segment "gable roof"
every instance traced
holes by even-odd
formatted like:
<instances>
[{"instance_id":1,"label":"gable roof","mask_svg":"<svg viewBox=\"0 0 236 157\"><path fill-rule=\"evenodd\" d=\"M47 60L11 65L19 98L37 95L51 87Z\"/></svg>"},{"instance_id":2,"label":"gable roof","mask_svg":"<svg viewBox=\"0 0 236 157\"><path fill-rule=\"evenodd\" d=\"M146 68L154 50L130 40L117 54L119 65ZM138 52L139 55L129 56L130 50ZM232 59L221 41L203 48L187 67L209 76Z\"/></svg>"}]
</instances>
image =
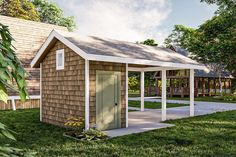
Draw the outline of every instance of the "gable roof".
<instances>
[{"instance_id":1,"label":"gable roof","mask_svg":"<svg viewBox=\"0 0 236 157\"><path fill-rule=\"evenodd\" d=\"M31 67L39 67L39 63L43 60L51 46L58 40L60 41L70 48L83 58L87 60L103 61L110 62L137 64L155 66L160 66L180 68L199 69L203 69L206 67L187 57L177 53L169 49L150 46L128 42L102 38L92 36L82 37L75 33L71 33L60 31L53 30L46 41L41 48L31 63Z\"/></svg>"}]
</instances>

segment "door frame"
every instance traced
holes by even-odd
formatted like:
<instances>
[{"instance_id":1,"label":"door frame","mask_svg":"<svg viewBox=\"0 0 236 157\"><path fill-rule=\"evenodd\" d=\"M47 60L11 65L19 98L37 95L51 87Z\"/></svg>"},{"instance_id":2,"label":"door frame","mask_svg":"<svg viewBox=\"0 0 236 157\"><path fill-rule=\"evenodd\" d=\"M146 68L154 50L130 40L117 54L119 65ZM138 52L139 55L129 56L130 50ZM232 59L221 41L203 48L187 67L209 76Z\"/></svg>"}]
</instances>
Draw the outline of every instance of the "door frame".
<instances>
[{"instance_id":1,"label":"door frame","mask_svg":"<svg viewBox=\"0 0 236 157\"><path fill-rule=\"evenodd\" d=\"M115 106L114 106L117 111L117 128L121 128L121 72L115 71L106 71L96 70L96 86L95 84L96 88L96 104L95 102L96 106L96 126L98 123L98 113L99 115L98 110L98 94L97 96L98 90L97 92L98 88L97 89L98 82L98 76L101 75L105 74L116 75L117 77L117 96L118 94L117 103L119 105Z\"/></svg>"}]
</instances>

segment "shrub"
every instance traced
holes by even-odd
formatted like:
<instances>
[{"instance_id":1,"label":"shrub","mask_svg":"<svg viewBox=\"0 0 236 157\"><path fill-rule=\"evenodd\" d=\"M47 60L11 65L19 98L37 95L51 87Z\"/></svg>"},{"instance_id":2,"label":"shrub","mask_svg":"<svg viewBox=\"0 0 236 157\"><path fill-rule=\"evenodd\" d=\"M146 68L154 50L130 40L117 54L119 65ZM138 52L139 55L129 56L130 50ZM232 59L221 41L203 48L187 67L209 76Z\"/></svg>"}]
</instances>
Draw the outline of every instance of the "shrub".
<instances>
[{"instance_id":1,"label":"shrub","mask_svg":"<svg viewBox=\"0 0 236 157\"><path fill-rule=\"evenodd\" d=\"M213 97L219 100L230 101L236 101L236 95L232 94L233 95L229 95L217 96Z\"/></svg>"},{"instance_id":2,"label":"shrub","mask_svg":"<svg viewBox=\"0 0 236 157\"><path fill-rule=\"evenodd\" d=\"M82 132L82 133L79 137L83 140L89 140L87 141L96 140L106 139L108 138L107 134L99 130L90 128L90 129L87 130Z\"/></svg>"},{"instance_id":3,"label":"shrub","mask_svg":"<svg viewBox=\"0 0 236 157\"><path fill-rule=\"evenodd\" d=\"M67 130L64 134L68 136L83 140L88 140L88 141L92 140L96 140L105 139L108 137L105 133L96 129L94 129L90 128L90 129L85 131L84 129L85 127L85 123L83 118L77 118L71 117L73 118L68 118L65 124L64 125L66 126Z\"/></svg>"},{"instance_id":4,"label":"shrub","mask_svg":"<svg viewBox=\"0 0 236 157\"><path fill-rule=\"evenodd\" d=\"M68 118L65 124L63 125L65 125L67 129L75 131L82 132L85 126L85 123L83 118L78 118L70 117L72 118Z\"/></svg>"}]
</instances>

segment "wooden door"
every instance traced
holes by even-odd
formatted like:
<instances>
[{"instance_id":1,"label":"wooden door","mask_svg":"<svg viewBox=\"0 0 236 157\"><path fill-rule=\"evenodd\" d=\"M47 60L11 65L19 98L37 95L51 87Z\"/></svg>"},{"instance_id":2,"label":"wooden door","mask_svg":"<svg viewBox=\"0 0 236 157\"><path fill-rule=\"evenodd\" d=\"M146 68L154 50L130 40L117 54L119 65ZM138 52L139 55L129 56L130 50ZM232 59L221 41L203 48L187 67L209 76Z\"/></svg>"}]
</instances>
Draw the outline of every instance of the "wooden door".
<instances>
[{"instance_id":1,"label":"wooden door","mask_svg":"<svg viewBox=\"0 0 236 157\"><path fill-rule=\"evenodd\" d=\"M100 130L108 130L118 128L120 127L120 76L120 72L99 71L97 71L96 74L96 120L97 128Z\"/></svg>"}]
</instances>

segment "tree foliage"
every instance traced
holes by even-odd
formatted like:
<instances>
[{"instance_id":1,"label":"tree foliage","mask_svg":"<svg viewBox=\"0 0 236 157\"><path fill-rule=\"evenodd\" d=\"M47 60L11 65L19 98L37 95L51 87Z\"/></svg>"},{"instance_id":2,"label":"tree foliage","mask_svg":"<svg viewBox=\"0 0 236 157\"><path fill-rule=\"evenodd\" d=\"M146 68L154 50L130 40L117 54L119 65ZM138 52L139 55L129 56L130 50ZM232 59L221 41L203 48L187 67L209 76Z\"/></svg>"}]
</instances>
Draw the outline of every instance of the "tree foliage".
<instances>
[{"instance_id":1,"label":"tree foliage","mask_svg":"<svg viewBox=\"0 0 236 157\"><path fill-rule=\"evenodd\" d=\"M201 0L210 4L216 3L215 4L219 5L219 9L216 12L214 17L201 25L196 29L190 28L180 25L176 25L173 31L165 41L165 44L168 46L172 44L180 46L186 49L193 54L197 60L208 64L216 63L223 66L228 70L236 75L236 32L236 4L235 0Z\"/></svg>"},{"instance_id":2,"label":"tree foliage","mask_svg":"<svg viewBox=\"0 0 236 157\"><path fill-rule=\"evenodd\" d=\"M1 35L0 42L0 101L2 101L7 102L8 98L7 92L7 88L19 92L20 98L24 101L28 95L26 89L26 83L25 78L27 74L22 65L20 61L17 57L14 51L14 47L12 45L13 38L12 38L10 33L8 27L0 23L0 37Z\"/></svg>"},{"instance_id":3,"label":"tree foliage","mask_svg":"<svg viewBox=\"0 0 236 157\"><path fill-rule=\"evenodd\" d=\"M137 77L132 76L134 77L129 77L128 80L128 89L131 90L135 90L139 88L138 85L139 87L139 82L137 78Z\"/></svg>"},{"instance_id":4,"label":"tree foliage","mask_svg":"<svg viewBox=\"0 0 236 157\"><path fill-rule=\"evenodd\" d=\"M21 149L15 148L16 147L11 147L8 145L2 145L4 146L0 146L0 156L7 157L32 157L36 155L36 152L32 152ZM14 132L10 130L7 126L1 123L0 124L0 137L1 139L12 140L16 141L15 137L13 135Z\"/></svg>"},{"instance_id":5,"label":"tree foliage","mask_svg":"<svg viewBox=\"0 0 236 157\"><path fill-rule=\"evenodd\" d=\"M0 14L7 16L16 17L28 20L37 21L39 21L39 17L38 12L37 12L35 7L30 1L26 0L4 0L0 1Z\"/></svg>"},{"instance_id":6,"label":"tree foliage","mask_svg":"<svg viewBox=\"0 0 236 157\"><path fill-rule=\"evenodd\" d=\"M6 16L15 17L28 20L44 22L45 23L53 24L66 27L70 30L73 30L76 26L75 21L73 16L69 16L69 17L64 16L63 11L58 5L52 2L48 2L47 0L0 0L0 14Z\"/></svg>"},{"instance_id":7,"label":"tree foliage","mask_svg":"<svg viewBox=\"0 0 236 157\"><path fill-rule=\"evenodd\" d=\"M67 27L69 30L73 30L74 29L76 25L73 16L65 17L61 8L56 4L52 2L49 2L45 0L32 0L32 2L35 6L36 7L39 14L40 20L42 22L58 25Z\"/></svg>"},{"instance_id":8,"label":"tree foliage","mask_svg":"<svg viewBox=\"0 0 236 157\"><path fill-rule=\"evenodd\" d=\"M27 76L25 71L21 63L18 58L17 58L12 45L13 38L12 38L10 33L8 27L0 23L0 77L0 101L5 101L3 102L7 103L8 97L7 92L7 88L17 91L18 91L20 96L21 100L25 100L27 96L26 87L25 77ZM35 155L35 153L12 147L8 145L3 145L5 146L0 146L0 156L10 157L17 156L22 157L26 157L26 156L30 157ZM14 136L12 134L13 132L7 128L4 124L0 123L0 139L16 140Z\"/></svg>"},{"instance_id":9,"label":"tree foliage","mask_svg":"<svg viewBox=\"0 0 236 157\"><path fill-rule=\"evenodd\" d=\"M140 43L142 44L152 46L158 46L158 45L154 39L147 39L144 41Z\"/></svg>"}]
</instances>

